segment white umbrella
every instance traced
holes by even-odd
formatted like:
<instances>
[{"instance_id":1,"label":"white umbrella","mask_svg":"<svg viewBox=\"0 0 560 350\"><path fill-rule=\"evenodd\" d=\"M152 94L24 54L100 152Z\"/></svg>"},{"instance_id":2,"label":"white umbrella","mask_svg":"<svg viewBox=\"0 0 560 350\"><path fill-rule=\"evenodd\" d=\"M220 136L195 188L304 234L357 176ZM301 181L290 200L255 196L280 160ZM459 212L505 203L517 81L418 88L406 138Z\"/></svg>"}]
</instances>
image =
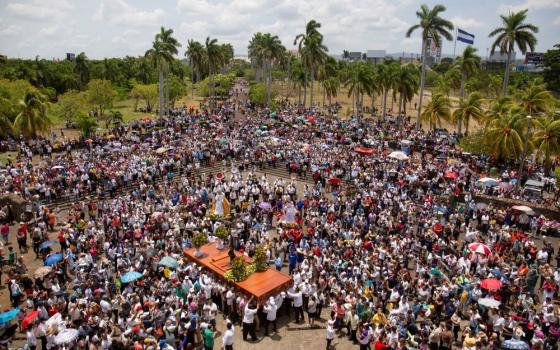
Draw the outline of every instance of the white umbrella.
<instances>
[{"instance_id":1,"label":"white umbrella","mask_svg":"<svg viewBox=\"0 0 560 350\"><path fill-rule=\"evenodd\" d=\"M77 329L68 328L60 331L56 336L54 340L55 344L59 345L62 344L66 344L71 342L78 338L79 332Z\"/></svg>"},{"instance_id":2,"label":"white umbrella","mask_svg":"<svg viewBox=\"0 0 560 350\"><path fill-rule=\"evenodd\" d=\"M522 205L517 205L519 206L513 206L512 209L523 212L530 215L534 214L534 211L530 207Z\"/></svg>"},{"instance_id":3,"label":"white umbrella","mask_svg":"<svg viewBox=\"0 0 560 350\"><path fill-rule=\"evenodd\" d=\"M495 179L487 177L483 177L477 181L477 184L479 184L482 186L493 187L498 185L499 183L499 181Z\"/></svg>"},{"instance_id":4,"label":"white umbrella","mask_svg":"<svg viewBox=\"0 0 560 350\"><path fill-rule=\"evenodd\" d=\"M486 307L491 308L497 309L501 304L501 302L491 298L482 298L478 300L478 302L479 304Z\"/></svg>"},{"instance_id":5,"label":"white umbrella","mask_svg":"<svg viewBox=\"0 0 560 350\"><path fill-rule=\"evenodd\" d=\"M409 158L404 152L400 151L395 151L389 154L390 159L391 158L399 160L406 160Z\"/></svg>"},{"instance_id":6,"label":"white umbrella","mask_svg":"<svg viewBox=\"0 0 560 350\"><path fill-rule=\"evenodd\" d=\"M58 328L59 326L64 324L64 322L61 314L60 313L56 313L48 319L45 323L46 327L49 328L49 327Z\"/></svg>"}]
</instances>

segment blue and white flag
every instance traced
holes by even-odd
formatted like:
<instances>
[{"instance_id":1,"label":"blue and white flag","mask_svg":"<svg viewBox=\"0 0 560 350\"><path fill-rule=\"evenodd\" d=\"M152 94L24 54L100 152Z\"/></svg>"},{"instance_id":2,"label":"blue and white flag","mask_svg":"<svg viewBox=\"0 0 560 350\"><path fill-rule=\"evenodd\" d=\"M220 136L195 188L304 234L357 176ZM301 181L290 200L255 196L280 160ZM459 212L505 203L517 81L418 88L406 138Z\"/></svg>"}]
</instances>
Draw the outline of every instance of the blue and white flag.
<instances>
[{"instance_id":1,"label":"blue and white flag","mask_svg":"<svg viewBox=\"0 0 560 350\"><path fill-rule=\"evenodd\" d=\"M462 30L458 28L457 35L457 40L468 44L473 44L475 36L474 35Z\"/></svg>"}]
</instances>

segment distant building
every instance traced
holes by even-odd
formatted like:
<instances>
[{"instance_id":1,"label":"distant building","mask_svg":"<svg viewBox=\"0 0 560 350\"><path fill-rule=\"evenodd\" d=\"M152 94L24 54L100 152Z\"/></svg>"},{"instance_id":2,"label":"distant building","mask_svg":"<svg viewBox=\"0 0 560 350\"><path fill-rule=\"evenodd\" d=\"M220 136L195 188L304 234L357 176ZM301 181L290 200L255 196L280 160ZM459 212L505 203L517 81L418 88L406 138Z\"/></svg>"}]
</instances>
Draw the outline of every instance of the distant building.
<instances>
[{"instance_id":1,"label":"distant building","mask_svg":"<svg viewBox=\"0 0 560 350\"><path fill-rule=\"evenodd\" d=\"M376 65L382 63L387 55L387 54L385 50L367 50L366 55L366 61L374 63Z\"/></svg>"},{"instance_id":2,"label":"distant building","mask_svg":"<svg viewBox=\"0 0 560 350\"><path fill-rule=\"evenodd\" d=\"M348 61L353 62L362 60L362 52L348 52L348 58L347 56Z\"/></svg>"},{"instance_id":3,"label":"distant building","mask_svg":"<svg viewBox=\"0 0 560 350\"><path fill-rule=\"evenodd\" d=\"M544 59L545 53L539 52L527 52L525 56L525 60L524 63L527 64L542 65L544 61Z\"/></svg>"},{"instance_id":4,"label":"distant building","mask_svg":"<svg viewBox=\"0 0 560 350\"><path fill-rule=\"evenodd\" d=\"M74 53L66 53L66 59L70 61L74 61L76 57L76 54Z\"/></svg>"},{"instance_id":5,"label":"distant building","mask_svg":"<svg viewBox=\"0 0 560 350\"><path fill-rule=\"evenodd\" d=\"M489 62L499 63L503 63L507 62L508 55L507 54L507 53L498 52L494 52L492 55L491 53L488 59ZM511 61L514 62L516 57L515 52L513 52L511 57Z\"/></svg>"}]
</instances>

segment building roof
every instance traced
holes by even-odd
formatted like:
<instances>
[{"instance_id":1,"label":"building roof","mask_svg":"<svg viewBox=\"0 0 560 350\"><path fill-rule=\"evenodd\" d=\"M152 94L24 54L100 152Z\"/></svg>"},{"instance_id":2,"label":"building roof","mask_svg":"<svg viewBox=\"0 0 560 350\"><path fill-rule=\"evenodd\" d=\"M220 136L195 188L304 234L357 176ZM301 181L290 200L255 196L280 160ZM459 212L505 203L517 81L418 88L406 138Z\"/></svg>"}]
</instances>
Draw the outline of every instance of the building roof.
<instances>
[{"instance_id":1,"label":"building roof","mask_svg":"<svg viewBox=\"0 0 560 350\"><path fill-rule=\"evenodd\" d=\"M348 55L349 53L349 58L360 58L362 57L362 53L360 52L349 52Z\"/></svg>"},{"instance_id":2,"label":"building roof","mask_svg":"<svg viewBox=\"0 0 560 350\"><path fill-rule=\"evenodd\" d=\"M384 50L367 50L366 55L367 58L385 58L386 56L386 51Z\"/></svg>"}]
</instances>

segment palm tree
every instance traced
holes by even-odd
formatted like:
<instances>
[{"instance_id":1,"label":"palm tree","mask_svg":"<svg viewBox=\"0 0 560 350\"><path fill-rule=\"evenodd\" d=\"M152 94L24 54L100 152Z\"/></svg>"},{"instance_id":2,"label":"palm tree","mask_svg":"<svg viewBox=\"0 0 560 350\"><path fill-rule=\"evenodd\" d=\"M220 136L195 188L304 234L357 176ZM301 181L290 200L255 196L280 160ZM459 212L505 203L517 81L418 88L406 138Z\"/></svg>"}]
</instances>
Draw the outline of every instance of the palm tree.
<instances>
[{"instance_id":1,"label":"palm tree","mask_svg":"<svg viewBox=\"0 0 560 350\"><path fill-rule=\"evenodd\" d=\"M173 40L169 40L172 30L170 33L162 27L160 33L156 34L155 39L152 44L152 48L146 51L145 57L150 59L154 67L158 67L159 77L159 117L163 117L163 108L164 110L163 101L164 100L163 87L164 83L163 72L164 65L165 66L173 61L173 55L177 53L177 47L174 45Z\"/></svg>"},{"instance_id":2,"label":"palm tree","mask_svg":"<svg viewBox=\"0 0 560 350\"><path fill-rule=\"evenodd\" d=\"M199 82L201 79L201 75L203 71L205 58L205 51L204 47L200 42L192 40L188 40L187 50L185 52L185 56L188 56L192 71L192 95L194 98L194 85L195 81L194 76L196 72L196 82Z\"/></svg>"},{"instance_id":3,"label":"palm tree","mask_svg":"<svg viewBox=\"0 0 560 350\"><path fill-rule=\"evenodd\" d=\"M327 47L323 45L323 35L318 30L321 26L321 24L314 20L310 20L306 26L306 32L297 35L294 40L294 45L298 45L298 50L302 59L304 66L309 69L310 89L311 87L310 98L310 106L313 107L313 83L315 76L315 71L319 65L323 64L327 58L326 52L328 51ZM304 105L305 103L306 96L304 96Z\"/></svg>"},{"instance_id":4,"label":"palm tree","mask_svg":"<svg viewBox=\"0 0 560 350\"><path fill-rule=\"evenodd\" d=\"M74 71L78 76L78 80L80 88L82 90L87 83L89 79L89 66L87 60L87 58L84 52L81 52L75 59Z\"/></svg>"},{"instance_id":5,"label":"palm tree","mask_svg":"<svg viewBox=\"0 0 560 350\"><path fill-rule=\"evenodd\" d=\"M482 108L483 99L481 94L477 92L473 92L465 99L461 99L459 103L459 107L453 112L453 120L459 126L463 124L465 125L465 133L468 134L469 128L469 123L471 119L476 119L474 120L480 121L484 119L485 114Z\"/></svg>"},{"instance_id":6,"label":"palm tree","mask_svg":"<svg viewBox=\"0 0 560 350\"><path fill-rule=\"evenodd\" d=\"M402 113L403 107L406 108L406 103L411 100L418 90L418 84L419 72L416 66L409 64L404 66L400 66L395 76L394 91L394 96L398 91L399 95L399 105L398 110L399 126Z\"/></svg>"},{"instance_id":7,"label":"palm tree","mask_svg":"<svg viewBox=\"0 0 560 350\"><path fill-rule=\"evenodd\" d=\"M280 62L285 51L285 49L280 40L275 34L274 36L269 33L264 33L259 40L258 45L256 49L264 67L263 72L264 77L265 81L266 91L266 100L268 105L270 103L271 93L271 82L272 78L271 73L272 65L276 63Z\"/></svg>"},{"instance_id":8,"label":"palm tree","mask_svg":"<svg viewBox=\"0 0 560 350\"><path fill-rule=\"evenodd\" d=\"M533 136L533 142L537 150L544 158L545 175L548 176L551 166L551 155L560 153L560 120L556 119L553 115L548 115L546 116L541 116L534 121L535 130Z\"/></svg>"},{"instance_id":9,"label":"palm tree","mask_svg":"<svg viewBox=\"0 0 560 350\"><path fill-rule=\"evenodd\" d=\"M164 106L167 113L169 106L169 84L170 86L169 77L169 66L173 61L173 56L178 54L178 49L181 45L172 35L174 30L170 29L166 29L161 26L160 31L156 36L156 40L158 39L163 44L165 48L168 52L171 57L171 60L166 60L165 65L165 101Z\"/></svg>"},{"instance_id":10,"label":"palm tree","mask_svg":"<svg viewBox=\"0 0 560 350\"><path fill-rule=\"evenodd\" d=\"M459 70L461 75L460 88L460 101L464 100L465 92L465 84L468 78L480 69L480 65L481 59L476 53L477 49L469 45L465 49L462 55L457 57L455 63L456 66ZM457 125L457 132L460 136L462 129L461 131L462 124L460 120Z\"/></svg>"},{"instance_id":11,"label":"palm tree","mask_svg":"<svg viewBox=\"0 0 560 350\"><path fill-rule=\"evenodd\" d=\"M522 155L524 149L523 136L523 130L526 119L524 114L515 109L511 109L499 117L491 121L486 131L485 136L490 146L490 154L498 159L516 159Z\"/></svg>"},{"instance_id":12,"label":"palm tree","mask_svg":"<svg viewBox=\"0 0 560 350\"><path fill-rule=\"evenodd\" d=\"M221 61L222 69L222 74L227 65L229 65L234 56L234 51L233 47L230 43L226 43L226 44L219 45L222 52L222 63Z\"/></svg>"},{"instance_id":13,"label":"palm tree","mask_svg":"<svg viewBox=\"0 0 560 350\"><path fill-rule=\"evenodd\" d=\"M260 70L264 70L264 66L262 54L262 50L263 34L257 31L249 42L248 49L248 56L255 70L255 78L258 83L261 77L259 74Z\"/></svg>"},{"instance_id":14,"label":"palm tree","mask_svg":"<svg viewBox=\"0 0 560 350\"><path fill-rule=\"evenodd\" d=\"M394 62L392 63L385 63L378 66L378 78L379 86L383 93L383 111L382 118L385 119L386 115L386 107L389 90L394 89L396 82L397 77L399 73L400 65L399 63Z\"/></svg>"},{"instance_id":15,"label":"palm tree","mask_svg":"<svg viewBox=\"0 0 560 350\"><path fill-rule=\"evenodd\" d=\"M449 98L443 94L438 93L433 95L431 100L426 106L421 116L423 120L427 121L429 124L431 129L435 130L437 126L441 127L442 121L450 121L451 117L452 117Z\"/></svg>"},{"instance_id":16,"label":"palm tree","mask_svg":"<svg viewBox=\"0 0 560 350\"><path fill-rule=\"evenodd\" d=\"M20 110L14 121L13 126L14 130L21 133L26 138L36 138L39 132L46 132L52 123L47 114L49 104L46 97L37 91L29 89L18 103L16 107Z\"/></svg>"},{"instance_id":17,"label":"palm tree","mask_svg":"<svg viewBox=\"0 0 560 350\"><path fill-rule=\"evenodd\" d=\"M428 41L433 40L437 46L441 46L441 36L448 40L452 40L452 36L450 32L454 27L451 22L439 16L440 13L445 11L446 7L442 5L435 5L432 10L426 5L422 5L421 10L416 12L417 17L420 19L420 23L409 28L405 36L409 38L416 29L421 29L422 43L422 66L420 78L420 92L416 128L420 129L420 122L423 96L426 65L426 52Z\"/></svg>"},{"instance_id":18,"label":"palm tree","mask_svg":"<svg viewBox=\"0 0 560 350\"><path fill-rule=\"evenodd\" d=\"M332 76L322 81L324 82L323 83L323 87L328 100L329 106L330 107L332 107L332 98L337 96L338 91L340 84L340 80L336 77ZM331 114L331 108L329 108L329 114Z\"/></svg>"},{"instance_id":19,"label":"palm tree","mask_svg":"<svg viewBox=\"0 0 560 350\"><path fill-rule=\"evenodd\" d=\"M348 66L348 72L346 76L345 84L348 89L348 97L353 96L353 103L356 107L357 112L361 114L363 107L363 94L371 94L374 84L375 72L374 74L373 66L361 61L356 61Z\"/></svg>"},{"instance_id":20,"label":"palm tree","mask_svg":"<svg viewBox=\"0 0 560 350\"><path fill-rule=\"evenodd\" d=\"M523 110L526 114L530 115L547 112L550 108L554 100L554 98L544 85L533 82L523 90L517 91L515 95L519 105Z\"/></svg>"},{"instance_id":21,"label":"palm tree","mask_svg":"<svg viewBox=\"0 0 560 350\"><path fill-rule=\"evenodd\" d=\"M206 62L209 75L210 85L210 106L213 108L215 105L215 96L214 75L218 70L224 60L223 55L222 47L218 44L218 40L214 38L207 37L205 42L206 58Z\"/></svg>"},{"instance_id":22,"label":"palm tree","mask_svg":"<svg viewBox=\"0 0 560 350\"><path fill-rule=\"evenodd\" d=\"M534 51L537 41L534 34L538 32L538 28L534 25L525 23L528 10L526 9L515 13L511 13L507 16L501 14L502 26L495 29L489 34L489 37L497 36L491 48L492 55L498 46L502 53L507 53L507 59L505 71L502 86L502 94L504 97L507 93L507 87L509 78L511 61L515 46L517 46L524 55L529 47L531 51Z\"/></svg>"},{"instance_id":23,"label":"palm tree","mask_svg":"<svg viewBox=\"0 0 560 350\"><path fill-rule=\"evenodd\" d=\"M490 101L485 117L484 128L487 129L492 121L501 118L505 114L509 112L514 106L512 98L508 96L503 96L505 97L501 97L494 99L488 100L486 101Z\"/></svg>"}]
</instances>

